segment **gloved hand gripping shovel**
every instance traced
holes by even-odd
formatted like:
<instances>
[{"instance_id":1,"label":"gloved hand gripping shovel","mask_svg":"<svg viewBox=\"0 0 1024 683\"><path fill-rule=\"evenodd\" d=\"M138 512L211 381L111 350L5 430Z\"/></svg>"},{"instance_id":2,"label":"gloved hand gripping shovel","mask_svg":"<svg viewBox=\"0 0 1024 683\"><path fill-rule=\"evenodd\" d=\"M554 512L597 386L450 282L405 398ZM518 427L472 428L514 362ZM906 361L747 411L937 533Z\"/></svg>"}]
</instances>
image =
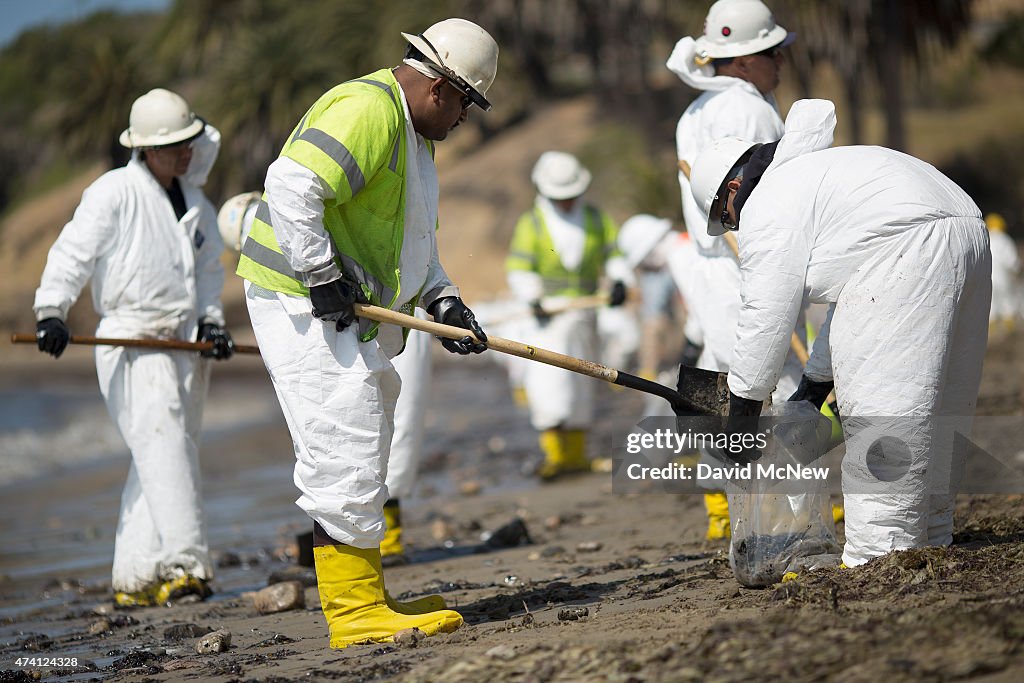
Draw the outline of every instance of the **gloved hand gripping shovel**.
<instances>
[{"instance_id":1,"label":"gloved hand gripping shovel","mask_svg":"<svg viewBox=\"0 0 1024 683\"><path fill-rule=\"evenodd\" d=\"M601 380L661 397L669 402L678 417L704 416L721 416L728 408L728 392L724 374L680 366L679 390L592 362L561 354L519 342L488 335L486 346L492 350L543 363ZM424 332L444 338L459 340L470 334L466 329L423 320L388 309L358 303L353 306L357 316Z\"/></svg>"}]
</instances>

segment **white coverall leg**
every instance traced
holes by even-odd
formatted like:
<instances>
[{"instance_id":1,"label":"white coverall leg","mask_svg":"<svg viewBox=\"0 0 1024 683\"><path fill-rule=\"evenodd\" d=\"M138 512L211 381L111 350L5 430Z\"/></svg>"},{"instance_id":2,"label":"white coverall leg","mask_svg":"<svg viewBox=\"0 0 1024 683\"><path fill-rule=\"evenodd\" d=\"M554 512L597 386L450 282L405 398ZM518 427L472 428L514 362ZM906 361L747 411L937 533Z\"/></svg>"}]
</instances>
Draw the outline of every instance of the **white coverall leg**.
<instances>
[{"instance_id":1,"label":"white coverall leg","mask_svg":"<svg viewBox=\"0 0 1024 683\"><path fill-rule=\"evenodd\" d=\"M246 282L246 300L256 337L294 442L296 458L293 481L301 493L296 503L337 542L360 548L378 548L386 530L382 510L389 494L385 482L396 407L402 381L378 341L360 342L354 325L338 333L332 324L312 318L310 299L265 290Z\"/></svg>"},{"instance_id":2,"label":"white coverall leg","mask_svg":"<svg viewBox=\"0 0 1024 683\"><path fill-rule=\"evenodd\" d=\"M987 337L988 302L991 296L991 262L981 221L971 218L949 218L916 228L899 249L862 266L840 293L831 324L830 347L840 409L847 441L847 453L843 462L843 489L846 508L846 545L842 559L847 566L855 566L893 550L950 543L956 477L948 477L952 447L950 421L968 430L976 401ZM879 434L875 428L864 429L865 423L880 424L870 417L894 417L886 421L885 434L896 434L909 448L908 460L885 463L866 453Z\"/></svg>"},{"instance_id":3,"label":"white coverall leg","mask_svg":"<svg viewBox=\"0 0 1024 683\"><path fill-rule=\"evenodd\" d=\"M531 425L540 432L551 429L576 430L588 430L593 419L594 405L594 380L585 376L541 363L530 363L525 370L524 382L529 404ZM556 352L583 359L595 357L596 339L596 327L594 311L579 310L557 314L544 326L537 326L534 332L537 346Z\"/></svg>"},{"instance_id":4,"label":"white coverall leg","mask_svg":"<svg viewBox=\"0 0 1024 683\"><path fill-rule=\"evenodd\" d=\"M137 592L154 583L187 574L209 580L213 575L202 515L198 446L202 412L210 370L208 362L193 354L159 352L118 347L97 347L95 355L100 388L109 412L131 452L132 463L122 497L120 519L116 534L112 579L114 591Z\"/></svg>"},{"instance_id":5,"label":"white coverall leg","mask_svg":"<svg viewBox=\"0 0 1024 683\"><path fill-rule=\"evenodd\" d=\"M398 398L394 421L394 436L392 441L386 481L390 499L400 499L411 497L415 487L422 450L428 390L432 374L431 335L414 330L409 333L404 351L391 361L401 380L401 392ZM429 318L421 309L416 309L416 316L424 320Z\"/></svg>"}]
</instances>

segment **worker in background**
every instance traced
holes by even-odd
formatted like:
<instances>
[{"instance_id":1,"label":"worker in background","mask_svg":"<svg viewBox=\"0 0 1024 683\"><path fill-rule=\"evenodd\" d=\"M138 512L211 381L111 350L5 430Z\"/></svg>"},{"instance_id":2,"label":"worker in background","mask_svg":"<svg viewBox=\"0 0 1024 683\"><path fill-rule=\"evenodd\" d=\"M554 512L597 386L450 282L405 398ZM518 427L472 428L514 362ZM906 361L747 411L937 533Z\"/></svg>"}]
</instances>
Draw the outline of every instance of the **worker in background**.
<instances>
[{"instance_id":1,"label":"worker in background","mask_svg":"<svg viewBox=\"0 0 1024 683\"><path fill-rule=\"evenodd\" d=\"M196 115L178 94L157 88L136 99L119 143L133 151L127 166L107 172L86 189L74 215L51 248L34 303L39 349L59 358L69 341L68 312L90 279L94 308L101 317L95 335L106 337L212 341L214 350L197 354L97 345L95 353L100 392L131 454L131 466L123 493L114 551L112 582L116 604L123 607L153 606L191 595L206 599L213 574L202 513L198 451L201 419L210 370L207 358L227 359L234 351L220 305L224 274L219 259L223 248L213 207L201 191L219 151L220 134Z\"/></svg>"},{"instance_id":2,"label":"worker in background","mask_svg":"<svg viewBox=\"0 0 1024 683\"><path fill-rule=\"evenodd\" d=\"M297 503L314 521L314 555L321 605L330 630L330 645L337 648L364 641L389 642L398 631L416 627L428 635L456 630L463 621L438 595L407 603L395 602L384 585L380 546L385 534L386 477L401 381L390 359L402 352L405 336L400 328L355 317L354 304L360 301L407 312L420 305L438 322L467 329L464 339L441 341L448 351L463 354L483 352L486 336L440 264L437 247L438 179L433 159L434 144L467 119L471 107L490 108L487 94L497 71L498 45L484 29L463 19L445 19L418 35L402 34L409 43L403 63L335 86L315 102L301 119L267 173L264 196L243 249L237 273L245 279L246 299L254 331L297 450L294 480L301 493Z\"/></svg>"},{"instance_id":3,"label":"worker in background","mask_svg":"<svg viewBox=\"0 0 1024 683\"><path fill-rule=\"evenodd\" d=\"M985 221L989 231L992 257L992 302L989 318L993 331L1000 328L1007 331L1013 330L1019 310L1017 277L1020 271L1020 262L1016 244L1006 233L1006 222L1000 214L990 213L985 216Z\"/></svg>"},{"instance_id":4,"label":"worker in background","mask_svg":"<svg viewBox=\"0 0 1024 683\"><path fill-rule=\"evenodd\" d=\"M699 288L696 259L701 258L697 255L695 243L688 232L675 233L674 241L667 255L667 266L682 300L685 311L685 322L683 328L683 349L679 360L680 364L696 368L703 350L704 340L703 329L700 324L696 306L690 304L690 300L697 301Z\"/></svg>"},{"instance_id":5,"label":"worker in background","mask_svg":"<svg viewBox=\"0 0 1024 683\"><path fill-rule=\"evenodd\" d=\"M639 374L648 379L655 379L662 365L664 341L669 331L669 326L674 318L674 303L676 286L668 266L668 258L677 245L678 234L672 230L672 221L647 214L638 214L627 219L622 225L618 237L618 245L635 277L641 296L641 341L639 359ZM674 376L669 383L676 382ZM673 363L678 359L673 357Z\"/></svg>"},{"instance_id":6,"label":"worker in background","mask_svg":"<svg viewBox=\"0 0 1024 683\"><path fill-rule=\"evenodd\" d=\"M432 372L432 363L430 335L419 331L409 330L404 351L392 359L392 363L402 381L401 390L395 411L393 436L386 480L389 496L384 508L386 530L380 546L383 567L405 564L406 558L401 540L402 530L400 500L411 496L415 487L422 451L423 435L426 413L427 389ZM225 202L218 214L218 225L225 245L238 253L249 232L261 199L261 192L249 192L233 196ZM421 319L427 319L424 310L417 308L414 314Z\"/></svg>"},{"instance_id":7,"label":"worker in background","mask_svg":"<svg viewBox=\"0 0 1024 683\"><path fill-rule=\"evenodd\" d=\"M576 298L597 294L603 277L608 280L608 305L619 306L626 300L626 285L632 274L616 248L617 228L609 215L582 199L591 181L591 174L572 154L550 150L541 155L533 169L532 178L538 193L533 206L518 219L506 264L509 286L515 297L533 308L535 328L529 332L537 345L556 352L583 359L594 358L597 350L594 309L577 309L551 314ZM545 458L537 474L545 481L570 472L587 471L591 467L586 454L586 433L593 419L594 385L590 378L536 362L525 369L524 384L528 398L531 423L540 433L540 445Z\"/></svg>"},{"instance_id":8,"label":"worker in background","mask_svg":"<svg viewBox=\"0 0 1024 683\"><path fill-rule=\"evenodd\" d=\"M805 300L832 305L792 400L808 400L819 408L834 386L847 442L841 473L846 515L844 564L852 567L894 550L950 544L959 464L953 461L953 430L968 435L976 404L987 337L987 318L992 290L988 233L978 207L964 191L929 164L899 152L879 147L853 146L830 148L836 123L834 105L827 100L801 100L792 106L781 141L763 146L733 137L714 142L697 159L691 176L694 201L709 217L706 230L713 235L736 230L742 266L742 301L729 377L729 430L747 435L782 374L791 334ZM900 440L905 459L879 436Z\"/></svg>"},{"instance_id":9,"label":"worker in background","mask_svg":"<svg viewBox=\"0 0 1024 683\"><path fill-rule=\"evenodd\" d=\"M721 372L729 371L739 306L740 270L733 251L724 239L709 236L704 228L708 219L690 193L690 169L700 152L715 139L732 135L758 142L778 141L784 129L773 91L779 86L783 58L782 49L793 42L795 35L776 23L770 9L759 0L720 0L712 5L705 20L703 35L695 39L686 36L677 43L666 65L686 84L702 93L687 108L677 124L676 143L684 221L696 248L694 295L687 298L687 306L700 322L704 338L703 350L696 367ZM727 498L715 482L702 480L700 484L717 489L704 496L708 517L707 540L727 538L730 534ZM784 401L797 387L801 371L800 361L791 354L779 381L775 399Z\"/></svg>"}]
</instances>

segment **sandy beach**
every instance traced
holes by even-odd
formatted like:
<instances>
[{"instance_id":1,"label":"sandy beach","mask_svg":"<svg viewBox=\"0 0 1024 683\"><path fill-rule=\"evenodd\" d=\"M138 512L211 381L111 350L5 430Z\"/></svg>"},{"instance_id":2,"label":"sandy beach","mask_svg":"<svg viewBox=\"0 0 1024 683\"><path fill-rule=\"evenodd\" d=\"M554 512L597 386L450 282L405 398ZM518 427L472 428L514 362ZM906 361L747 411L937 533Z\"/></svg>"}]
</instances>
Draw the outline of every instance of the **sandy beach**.
<instances>
[{"instance_id":1,"label":"sandy beach","mask_svg":"<svg viewBox=\"0 0 1024 683\"><path fill-rule=\"evenodd\" d=\"M202 462L209 537L218 565L214 597L206 602L127 611L112 610L108 576L120 490L128 465L127 452L112 452L83 463L56 457L44 473L6 483L0 491L3 549L0 561L0 680L407 681L542 681L955 680L1018 681L1024 674L1024 500L1021 495L961 495L955 546L897 553L855 569L821 570L762 591L742 588L729 569L726 546L705 543L701 496L657 494L613 495L609 474L593 473L541 486L523 472L539 457L526 415L513 404L503 370L486 360L439 357L428 418L424 471L418 495L404 509L410 564L385 570L391 592L406 597L439 591L467 620L458 632L408 644L363 645L331 651L311 571L295 565L295 538L309 523L293 503L291 444L258 361L239 361L215 371ZM89 395L91 365L86 352L62 375L48 370L46 384L29 390L40 366L26 355L24 364L5 362L3 396L27 412L26 395L42 391L41 404L86 414L98 431L108 427ZM1021 338L998 339L990 348L979 413L1021 415ZM628 429L643 411L644 396L600 385L598 429L589 455L608 457L617 430ZM306 607L270 615L258 615L250 594L281 578L303 581ZM484 539L518 519L529 533L516 547L495 547ZM230 632L230 647L222 653L197 654L202 634L219 628Z\"/></svg>"}]
</instances>

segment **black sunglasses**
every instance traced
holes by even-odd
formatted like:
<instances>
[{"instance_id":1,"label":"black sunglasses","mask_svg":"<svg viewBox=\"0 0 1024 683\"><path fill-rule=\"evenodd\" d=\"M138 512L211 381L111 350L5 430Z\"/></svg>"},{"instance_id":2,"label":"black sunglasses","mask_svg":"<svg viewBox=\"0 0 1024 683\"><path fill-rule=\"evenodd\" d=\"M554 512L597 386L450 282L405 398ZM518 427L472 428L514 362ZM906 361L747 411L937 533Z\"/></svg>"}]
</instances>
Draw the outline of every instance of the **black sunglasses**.
<instances>
[{"instance_id":1,"label":"black sunglasses","mask_svg":"<svg viewBox=\"0 0 1024 683\"><path fill-rule=\"evenodd\" d=\"M756 53L752 56L763 56L773 60L777 58L782 55L781 48L777 46L772 47Z\"/></svg>"}]
</instances>

